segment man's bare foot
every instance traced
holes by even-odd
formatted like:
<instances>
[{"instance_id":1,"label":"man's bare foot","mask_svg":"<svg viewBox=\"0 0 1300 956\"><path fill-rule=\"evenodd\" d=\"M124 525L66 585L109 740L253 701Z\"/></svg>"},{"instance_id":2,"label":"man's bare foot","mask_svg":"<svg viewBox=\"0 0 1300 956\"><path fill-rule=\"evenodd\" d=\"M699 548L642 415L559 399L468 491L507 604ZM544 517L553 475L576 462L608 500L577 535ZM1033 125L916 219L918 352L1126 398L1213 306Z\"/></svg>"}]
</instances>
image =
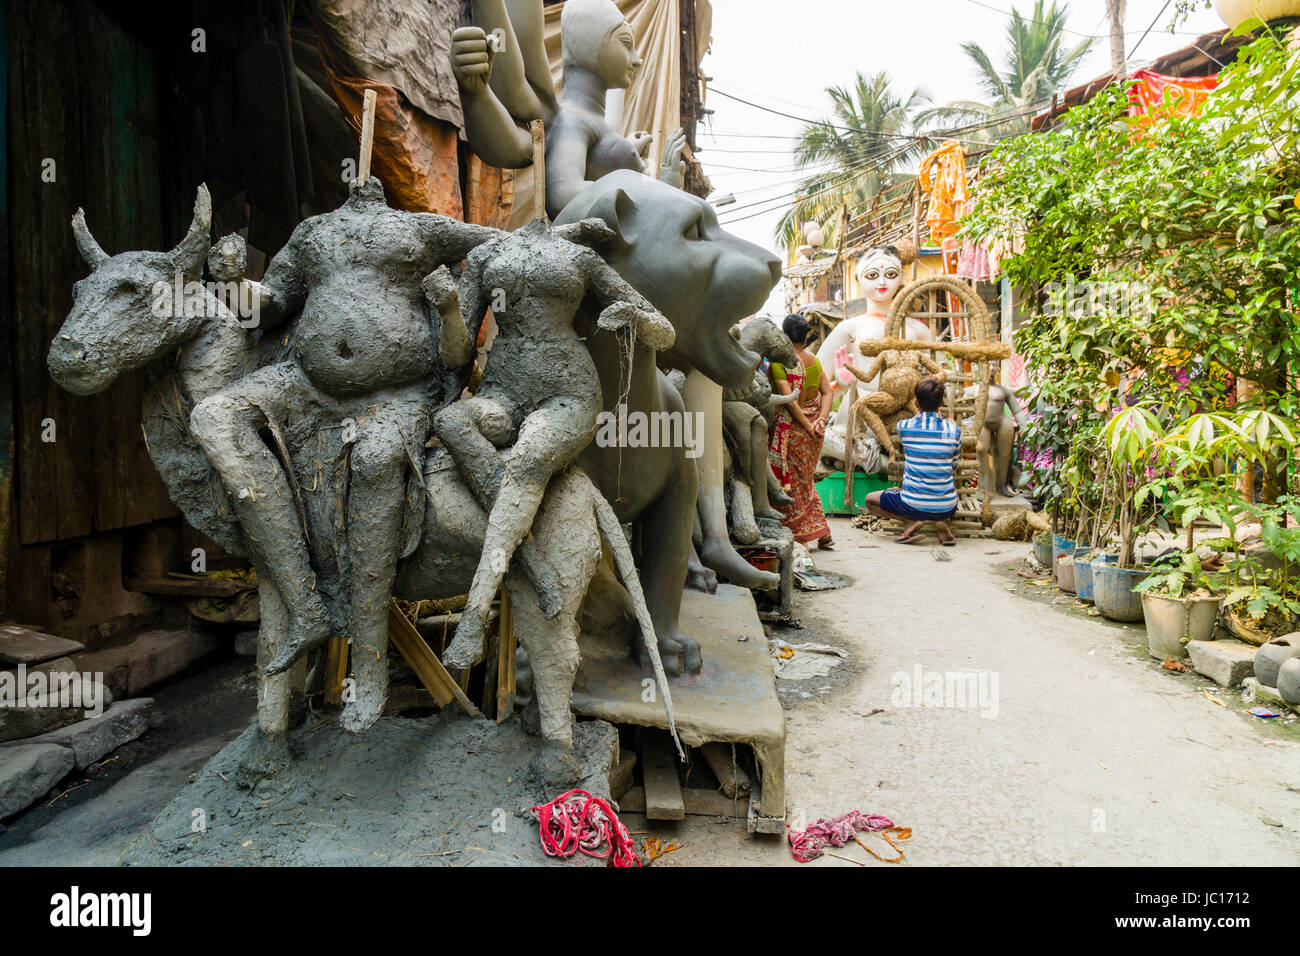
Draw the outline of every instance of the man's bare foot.
<instances>
[{"instance_id":1,"label":"man's bare foot","mask_svg":"<svg viewBox=\"0 0 1300 956\"><path fill-rule=\"evenodd\" d=\"M914 521L907 525L901 535L895 539L896 543L911 543L913 540L922 536L916 533L920 526L921 521Z\"/></svg>"},{"instance_id":2,"label":"man's bare foot","mask_svg":"<svg viewBox=\"0 0 1300 956\"><path fill-rule=\"evenodd\" d=\"M946 547L953 547L956 543L956 538L946 522L936 522L935 525L938 532L940 544Z\"/></svg>"}]
</instances>

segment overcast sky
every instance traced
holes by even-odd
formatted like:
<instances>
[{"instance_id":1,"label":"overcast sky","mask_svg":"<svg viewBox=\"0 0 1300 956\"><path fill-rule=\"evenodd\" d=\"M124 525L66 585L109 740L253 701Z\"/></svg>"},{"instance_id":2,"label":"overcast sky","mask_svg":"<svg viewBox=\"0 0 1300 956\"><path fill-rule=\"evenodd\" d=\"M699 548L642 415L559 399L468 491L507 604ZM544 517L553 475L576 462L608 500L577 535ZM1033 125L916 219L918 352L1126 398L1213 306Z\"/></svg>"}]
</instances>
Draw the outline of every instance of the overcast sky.
<instances>
[{"instance_id":1,"label":"overcast sky","mask_svg":"<svg viewBox=\"0 0 1300 956\"><path fill-rule=\"evenodd\" d=\"M796 116L818 118L830 108L825 86L851 84L856 69L869 75L884 69L898 91L922 88L936 103L982 98L960 44L973 40L983 45L1000 65L1005 47L1005 23L1013 0L713 0L712 48L703 62L703 72L712 79L711 87ZM711 94L705 104L716 113L697 130L701 161L715 188L714 197L734 192L737 205L719 208L720 217L732 232L781 254L772 235L781 212L779 199L793 190L799 178L789 150L803 123ZM1157 18L1165 0L1128 0L1126 30L1131 69L1191 42L1198 35L1224 27L1213 10L1198 10L1172 36L1168 30L1174 4ZM1100 37L1071 80L1071 86L1106 72L1111 61L1104 0L1073 0L1068 4L1072 42L1093 34ZM1023 15L1032 12L1034 0L1015 0Z\"/></svg>"}]
</instances>

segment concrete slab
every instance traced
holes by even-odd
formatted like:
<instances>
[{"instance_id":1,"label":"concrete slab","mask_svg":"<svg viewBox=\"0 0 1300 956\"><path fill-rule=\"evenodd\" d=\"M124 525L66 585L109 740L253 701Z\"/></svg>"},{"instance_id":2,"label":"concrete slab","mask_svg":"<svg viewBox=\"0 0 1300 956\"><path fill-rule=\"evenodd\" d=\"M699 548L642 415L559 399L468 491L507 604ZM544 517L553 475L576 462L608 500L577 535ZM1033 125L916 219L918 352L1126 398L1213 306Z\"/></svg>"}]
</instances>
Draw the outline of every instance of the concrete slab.
<instances>
[{"instance_id":1,"label":"concrete slab","mask_svg":"<svg viewBox=\"0 0 1300 956\"><path fill-rule=\"evenodd\" d=\"M154 702L151 698L135 698L117 702L98 716L65 726L18 744L5 744L0 746L7 747L35 744L54 744L69 748L74 752L76 769L80 771L97 762L122 745L136 739L147 730Z\"/></svg>"},{"instance_id":2,"label":"concrete slab","mask_svg":"<svg viewBox=\"0 0 1300 956\"><path fill-rule=\"evenodd\" d=\"M15 665L20 664L32 665L69 655L84 649L84 644L16 625L0 625L0 663Z\"/></svg>"},{"instance_id":3,"label":"concrete slab","mask_svg":"<svg viewBox=\"0 0 1300 956\"><path fill-rule=\"evenodd\" d=\"M71 749L53 744L24 744L0 749L0 818L8 817L26 808L43 797L54 785L73 769L75 758Z\"/></svg>"},{"instance_id":4,"label":"concrete slab","mask_svg":"<svg viewBox=\"0 0 1300 956\"><path fill-rule=\"evenodd\" d=\"M714 595L689 590L684 593L680 617L683 633L700 641L703 660L702 673L669 679L677 731L683 742L694 747L714 740L752 745L762 777L758 811L763 818L785 818L785 782L784 775L785 719L777 694L767 643L749 590L722 584ZM581 635L582 661L573 687L573 712L617 723L666 728L667 721L662 702L643 700L643 682L651 673L639 666L622 641L603 635Z\"/></svg>"},{"instance_id":5,"label":"concrete slab","mask_svg":"<svg viewBox=\"0 0 1300 956\"><path fill-rule=\"evenodd\" d=\"M31 680L33 671L44 670L45 664L23 674L24 682L15 683L15 689L26 691L21 698L23 706L9 706L7 701L0 705L0 743L33 738L86 719L88 710L94 711L109 707L114 698L110 688L102 681L92 676L77 674L70 658L63 658L67 665L45 671L50 675L44 700L35 700L30 696L33 691ZM78 684L62 683L60 675L73 674ZM74 706L50 706L56 702L67 702Z\"/></svg>"},{"instance_id":6,"label":"concrete slab","mask_svg":"<svg viewBox=\"0 0 1300 956\"><path fill-rule=\"evenodd\" d=\"M1186 646L1193 666L1198 673L1209 678L1224 687L1234 687L1253 674L1254 659L1257 647L1241 641L1225 639L1208 641L1189 641Z\"/></svg>"},{"instance_id":7,"label":"concrete slab","mask_svg":"<svg viewBox=\"0 0 1300 956\"><path fill-rule=\"evenodd\" d=\"M211 633L192 629L159 629L140 633L123 642L97 647L73 656L79 670L100 673L118 697L135 697L152 687L177 675L222 647L222 641Z\"/></svg>"}]
</instances>

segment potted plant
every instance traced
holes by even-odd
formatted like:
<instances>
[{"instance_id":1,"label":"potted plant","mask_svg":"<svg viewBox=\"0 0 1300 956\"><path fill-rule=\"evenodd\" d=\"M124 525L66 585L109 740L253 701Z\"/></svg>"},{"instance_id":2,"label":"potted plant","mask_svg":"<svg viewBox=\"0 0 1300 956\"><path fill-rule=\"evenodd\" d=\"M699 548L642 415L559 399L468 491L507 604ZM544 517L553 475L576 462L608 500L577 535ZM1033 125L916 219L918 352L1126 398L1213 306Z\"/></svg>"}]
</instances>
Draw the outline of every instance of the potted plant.
<instances>
[{"instance_id":1,"label":"potted plant","mask_svg":"<svg viewBox=\"0 0 1300 956\"><path fill-rule=\"evenodd\" d=\"M1209 640L1213 638L1223 597L1217 584L1207 575L1197 551L1173 550L1155 559L1149 567L1149 575L1133 589L1141 595L1143 616L1147 630L1149 654L1162 661L1168 657L1179 659L1186 656L1186 641L1191 640Z\"/></svg>"},{"instance_id":2,"label":"potted plant","mask_svg":"<svg viewBox=\"0 0 1300 956\"><path fill-rule=\"evenodd\" d=\"M1262 518L1260 540L1264 552L1273 558L1268 563L1259 550L1247 550L1241 546L1230 565L1236 583L1223 600L1228 609L1225 624L1234 635L1252 644L1263 645L1275 637L1295 631L1300 624L1300 585L1294 568L1300 560L1300 527L1284 527L1278 518L1295 517L1300 509L1285 498L1276 510L1282 514L1267 514Z\"/></svg>"},{"instance_id":3,"label":"potted plant","mask_svg":"<svg viewBox=\"0 0 1300 956\"><path fill-rule=\"evenodd\" d=\"M1138 477L1146 472L1150 459L1150 450L1164 431L1153 412L1141 405L1135 405L1116 414L1104 428L1105 441L1115 472L1111 495L1117 517L1120 545L1115 564L1095 563L1093 567L1094 602L1099 612L1108 619L1125 622L1142 620L1142 599L1133 589L1148 575L1136 554L1136 541L1144 529L1141 520L1142 508L1151 492L1150 485Z\"/></svg>"}]
</instances>

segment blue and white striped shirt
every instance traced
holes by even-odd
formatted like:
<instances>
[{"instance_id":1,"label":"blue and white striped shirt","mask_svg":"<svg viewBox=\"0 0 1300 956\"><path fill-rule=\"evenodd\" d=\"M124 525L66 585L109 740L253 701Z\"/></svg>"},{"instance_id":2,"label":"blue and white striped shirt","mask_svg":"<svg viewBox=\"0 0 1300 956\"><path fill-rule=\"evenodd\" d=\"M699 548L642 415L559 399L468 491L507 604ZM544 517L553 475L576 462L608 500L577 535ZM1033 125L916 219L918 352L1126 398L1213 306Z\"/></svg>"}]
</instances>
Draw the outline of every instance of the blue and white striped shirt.
<instances>
[{"instance_id":1,"label":"blue and white striped shirt","mask_svg":"<svg viewBox=\"0 0 1300 956\"><path fill-rule=\"evenodd\" d=\"M903 503L915 510L930 513L949 513L957 507L958 501L954 484L954 469L961 451L961 434L959 426L934 412L923 412L899 423L897 427L905 455L904 475L900 496Z\"/></svg>"}]
</instances>

